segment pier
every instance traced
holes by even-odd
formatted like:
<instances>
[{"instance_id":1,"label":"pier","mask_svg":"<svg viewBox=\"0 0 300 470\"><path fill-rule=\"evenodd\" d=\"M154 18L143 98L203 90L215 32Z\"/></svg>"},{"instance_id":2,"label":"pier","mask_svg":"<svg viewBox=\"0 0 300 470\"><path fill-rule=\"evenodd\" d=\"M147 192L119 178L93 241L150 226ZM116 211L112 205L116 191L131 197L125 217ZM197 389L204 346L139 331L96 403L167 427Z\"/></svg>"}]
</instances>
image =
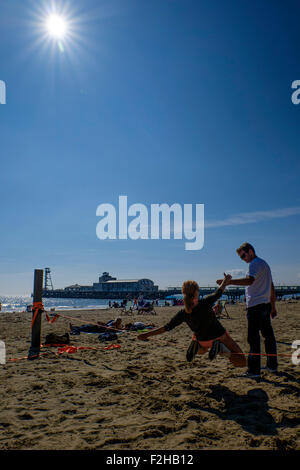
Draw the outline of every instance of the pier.
<instances>
[{"instance_id":1,"label":"pier","mask_svg":"<svg viewBox=\"0 0 300 470\"><path fill-rule=\"evenodd\" d=\"M138 297L141 293L147 300L165 299L167 296L180 294L181 292L177 290L142 291L133 292L119 291L112 292L88 291L67 291L64 289L43 289L43 298L69 298L92 299L101 299L118 300L126 298L128 295L131 298ZM275 286L276 297L279 301L284 295L293 295L300 294L300 286ZM245 289L242 287L230 287L225 290L224 295L228 297L229 300L240 301L241 297L245 295ZM216 290L217 286L213 287L200 287L200 297L203 297L212 293Z\"/></svg>"},{"instance_id":2,"label":"pier","mask_svg":"<svg viewBox=\"0 0 300 470\"><path fill-rule=\"evenodd\" d=\"M76 284L62 289L54 289L51 277L51 271L49 267L44 269L45 276L44 287L42 293L42 298L63 298L68 299L72 298L85 299L93 299L122 300L126 298L138 298L141 293L146 300L163 300L169 296L181 294L181 289L178 287L170 288L166 290L159 290L150 279L132 280L118 280L105 271L99 279L99 283L95 283L91 286L84 286ZM224 294L231 301L240 301L245 294L245 288L237 286L226 287ZM280 286L275 286L276 297L279 301L283 296L300 294L300 286ZM200 287L200 298L213 293L217 289L217 285L214 286Z\"/></svg>"}]
</instances>

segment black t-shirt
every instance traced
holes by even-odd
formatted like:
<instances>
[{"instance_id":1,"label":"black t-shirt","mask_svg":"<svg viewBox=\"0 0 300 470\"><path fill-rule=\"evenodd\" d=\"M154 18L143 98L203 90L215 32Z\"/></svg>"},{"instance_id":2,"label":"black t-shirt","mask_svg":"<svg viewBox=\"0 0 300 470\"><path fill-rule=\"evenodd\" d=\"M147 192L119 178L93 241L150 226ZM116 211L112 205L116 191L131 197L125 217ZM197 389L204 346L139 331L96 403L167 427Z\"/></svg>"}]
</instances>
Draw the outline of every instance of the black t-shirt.
<instances>
[{"instance_id":1,"label":"black t-shirt","mask_svg":"<svg viewBox=\"0 0 300 470\"><path fill-rule=\"evenodd\" d=\"M186 313L184 309L179 311L164 327L167 332L184 322L186 322L191 329L195 334L197 339L200 341L206 341L214 339L224 334L226 330L224 328L218 320L212 309L213 304L222 296L222 289L217 289L215 293L207 296L203 299L200 299L197 306L193 309L191 313Z\"/></svg>"}]
</instances>

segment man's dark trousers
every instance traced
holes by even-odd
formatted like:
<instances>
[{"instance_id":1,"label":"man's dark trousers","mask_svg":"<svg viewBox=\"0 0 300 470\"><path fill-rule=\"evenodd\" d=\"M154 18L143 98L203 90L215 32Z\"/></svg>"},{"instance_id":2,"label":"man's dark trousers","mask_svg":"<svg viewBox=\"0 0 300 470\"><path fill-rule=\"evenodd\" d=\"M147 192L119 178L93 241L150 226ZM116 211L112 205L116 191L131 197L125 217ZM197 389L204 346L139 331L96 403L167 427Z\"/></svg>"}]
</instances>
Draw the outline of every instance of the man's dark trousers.
<instances>
[{"instance_id":1,"label":"man's dark trousers","mask_svg":"<svg viewBox=\"0 0 300 470\"><path fill-rule=\"evenodd\" d=\"M261 351L260 344L260 331L265 341L265 350L266 354L275 354L275 356L267 356L267 367L274 370L278 368L276 341L271 322L270 311L271 313L271 303L266 304L260 304L253 307L249 307L247 310L248 328L248 342L250 346L250 353L248 357L248 371L252 374L260 374L261 362L261 356L259 355Z\"/></svg>"}]
</instances>

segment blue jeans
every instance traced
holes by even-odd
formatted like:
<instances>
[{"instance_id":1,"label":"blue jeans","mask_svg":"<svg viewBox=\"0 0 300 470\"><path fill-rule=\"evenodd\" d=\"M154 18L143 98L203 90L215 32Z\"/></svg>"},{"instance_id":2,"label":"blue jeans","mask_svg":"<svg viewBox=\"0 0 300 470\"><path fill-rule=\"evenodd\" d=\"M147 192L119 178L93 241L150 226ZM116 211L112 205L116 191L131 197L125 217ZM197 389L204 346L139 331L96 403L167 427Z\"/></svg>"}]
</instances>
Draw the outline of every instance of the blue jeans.
<instances>
[{"instance_id":1,"label":"blue jeans","mask_svg":"<svg viewBox=\"0 0 300 470\"><path fill-rule=\"evenodd\" d=\"M266 354L277 354L276 341L271 322L270 311L271 313L271 303L266 304L260 304L253 307L249 307L247 310L248 328L248 341L250 348L250 353L248 357L248 372L254 374L260 374L261 362L261 356L252 354L260 354L261 350L260 345L260 333L262 334L265 344L265 350ZM277 356L267 356L267 366L271 369L277 369L278 365Z\"/></svg>"}]
</instances>

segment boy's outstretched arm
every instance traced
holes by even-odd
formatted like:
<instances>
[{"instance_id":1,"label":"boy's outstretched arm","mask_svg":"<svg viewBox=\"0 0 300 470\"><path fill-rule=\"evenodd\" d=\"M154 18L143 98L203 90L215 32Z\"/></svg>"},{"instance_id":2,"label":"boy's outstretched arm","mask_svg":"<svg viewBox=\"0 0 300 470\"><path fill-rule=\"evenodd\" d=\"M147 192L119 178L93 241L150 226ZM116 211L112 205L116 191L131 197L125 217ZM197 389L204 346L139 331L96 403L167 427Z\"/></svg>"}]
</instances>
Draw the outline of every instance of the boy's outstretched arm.
<instances>
[{"instance_id":1,"label":"boy's outstretched arm","mask_svg":"<svg viewBox=\"0 0 300 470\"><path fill-rule=\"evenodd\" d=\"M204 299L210 303L212 305L221 297L225 290L226 286L230 284L232 277L230 274L226 275L224 272L224 277L222 280L221 279L219 284L217 280L217 282L219 285L219 287L215 292L204 297Z\"/></svg>"},{"instance_id":2,"label":"boy's outstretched arm","mask_svg":"<svg viewBox=\"0 0 300 470\"><path fill-rule=\"evenodd\" d=\"M150 330L150 331L139 335L137 339L143 340L147 340L149 336L158 335L164 333L171 330L181 324L184 320L184 312L185 311L181 310L166 324L163 326L159 328L154 330Z\"/></svg>"},{"instance_id":3,"label":"boy's outstretched arm","mask_svg":"<svg viewBox=\"0 0 300 470\"><path fill-rule=\"evenodd\" d=\"M255 279L254 277L250 276L248 277L237 279L232 279L228 285L247 286L252 285ZM222 279L219 279L215 282L220 285L223 281Z\"/></svg>"},{"instance_id":4,"label":"boy's outstretched arm","mask_svg":"<svg viewBox=\"0 0 300 470\"><path fill-rule=\"evenodd\" d=\"M164 326L154 330L150 330L149 332L141 333L137 338L141 340L148 340L148 337L161 334L166 332L167 331Z\"/></svg>"}]
</instances>

